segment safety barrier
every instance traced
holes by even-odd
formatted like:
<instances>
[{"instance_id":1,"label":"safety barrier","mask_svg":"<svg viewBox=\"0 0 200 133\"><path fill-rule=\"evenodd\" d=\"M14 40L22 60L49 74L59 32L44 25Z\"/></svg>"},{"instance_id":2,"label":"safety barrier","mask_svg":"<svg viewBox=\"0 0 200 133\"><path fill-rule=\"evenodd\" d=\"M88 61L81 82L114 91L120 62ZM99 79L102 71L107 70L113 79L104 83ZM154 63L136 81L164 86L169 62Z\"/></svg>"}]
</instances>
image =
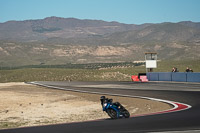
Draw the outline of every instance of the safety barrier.
<instances>
[{"instance_id":1,"label":"safety barrier","mask_svg":"<svg viewBox=\"0 0 200 133\"><path fill-rule=\"evenodd\" d=\"M200 82L200 73L195 73L187 72L189 73L183 72L174 72L176 73L170 72L149 72L148 74L147 72L147 77L149 81L169 81L184 82Z\"/></svg>"},{"instance_id":2,"label":"safety barrier","mask_svg":"<svg viewBox=\"0 0 200 133\"><path fill-rule=\"evenodd\" d=\"M137 75L132 75L131 77L132 81L136 82L140 81L141 82L148 82L147 76L146 75L144 76L140 76L140 77Z\"/></svg>"}]
</instances>

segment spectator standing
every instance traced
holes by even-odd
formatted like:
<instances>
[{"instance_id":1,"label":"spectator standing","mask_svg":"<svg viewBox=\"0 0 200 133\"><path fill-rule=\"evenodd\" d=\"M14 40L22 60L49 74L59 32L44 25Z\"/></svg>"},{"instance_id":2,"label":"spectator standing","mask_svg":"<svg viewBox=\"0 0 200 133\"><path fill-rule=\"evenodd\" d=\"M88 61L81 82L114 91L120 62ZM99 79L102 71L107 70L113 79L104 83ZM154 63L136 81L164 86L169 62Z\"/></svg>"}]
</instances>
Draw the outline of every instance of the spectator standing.
<instances>
[{"instance_id":1,"label":"spectator standing","mask_svg":"<svg viewBox=\"0 0 200 133\"><path fill-rule=\"evenodd\" d=\"M185 71L185 72L189 72L190 70L188 66Z\"/></svg>"},{"instance_id":2,"label":"spectator standing","mask_svg":"<svg viewBox=\"0 0 200 133\"><path fill-rule=\"evenodd\" d=\"M172 70L172 72L178 72L178 69L175 67L173 67Z\"/></svg>"},{"instance_id":3,"label":"spectator standing","mask_svg":"<svg viewBox=\"0 0 200 133\"><path fill-rule=\"evenodd\" d=\"M188 72L193 72L193 70L188 67L187 67L185 71Z\"/></svg>"}]
</instances>

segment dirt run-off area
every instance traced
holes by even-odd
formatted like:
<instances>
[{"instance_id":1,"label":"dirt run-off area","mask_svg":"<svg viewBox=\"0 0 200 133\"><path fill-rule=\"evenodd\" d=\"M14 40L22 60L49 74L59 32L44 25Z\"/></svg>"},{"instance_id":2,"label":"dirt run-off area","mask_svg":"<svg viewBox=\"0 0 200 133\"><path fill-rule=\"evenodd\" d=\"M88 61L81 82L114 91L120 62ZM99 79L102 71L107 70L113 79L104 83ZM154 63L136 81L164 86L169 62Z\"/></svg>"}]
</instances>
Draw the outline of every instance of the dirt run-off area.
<instances>
[{"instance_id":1,"label":"dirt run-off area","mask_svg":"<svg viewBox=\"0 0 200 133\"><path fill-rule=\"evenodd\" d=\"M15 83L0 83L0 129L21 127L32 126L53 124L74 122L78 122L83 121L100 119L109 118L107 114L103 111L99 99L101 95L72 92L68 91L51 89L34 85L27 84L20 82ZM115 103L117 101L127 108L131 115L135 115L156 112L172 108L172 106L165 103L154 101L136 98L132 98L111 96L106 97L112 98Z\"/></svg>"}]
</instances>

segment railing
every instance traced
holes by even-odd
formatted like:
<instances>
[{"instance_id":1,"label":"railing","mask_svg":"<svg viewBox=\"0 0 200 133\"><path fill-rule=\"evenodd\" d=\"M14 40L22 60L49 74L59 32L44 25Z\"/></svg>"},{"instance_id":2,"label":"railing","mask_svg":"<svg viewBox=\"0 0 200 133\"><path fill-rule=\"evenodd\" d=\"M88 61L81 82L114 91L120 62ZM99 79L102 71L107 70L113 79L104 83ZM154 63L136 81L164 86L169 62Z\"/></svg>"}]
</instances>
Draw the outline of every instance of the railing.
<instances>
[{"instance_id":1,"label":"railing","mask_svg":"<svg viewBox=\"0 0 200 133\"><path fill-rule=\"evenodd\" d=\"M147 77L149 81L169 81L184 82L200 82L200 73L188 72L149 72L148 74L147 72Z\"/></svg>"}]
</instances>

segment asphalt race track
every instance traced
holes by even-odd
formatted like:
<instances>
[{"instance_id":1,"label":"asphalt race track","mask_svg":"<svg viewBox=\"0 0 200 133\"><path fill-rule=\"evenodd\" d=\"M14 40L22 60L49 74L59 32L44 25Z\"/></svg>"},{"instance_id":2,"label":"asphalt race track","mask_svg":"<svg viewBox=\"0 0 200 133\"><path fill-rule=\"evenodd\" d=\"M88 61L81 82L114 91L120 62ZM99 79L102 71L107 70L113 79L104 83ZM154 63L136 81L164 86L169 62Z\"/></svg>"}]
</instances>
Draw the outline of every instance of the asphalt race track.
<instances>
[{"instance_id":1,"label":"asphalt race track","mask_svg":"<svg viewBox=\"0 0 200 133\"><path fill-rule=\"evenodd\" d=\"M144 83L124 82L31 82L35 84L47 86L51 88L58 89L64 89L74 91L79 91L87 93L94 93L109 94L129 96L135 96L148 97L152 98L161 99L182 103L189 106L189 109L185 109L178 111L167 113L158 114L141 116L136 116L128 119L108 120L100 120L83 122L75 123L70 123L54 125L20 128L14 129L0 130L0 133L129 133L152 132L166 132L171 131L188 132L200 132L200 84L196 83L183 83L161 82L148 82Z\"/></svg>"}]
</instances>

